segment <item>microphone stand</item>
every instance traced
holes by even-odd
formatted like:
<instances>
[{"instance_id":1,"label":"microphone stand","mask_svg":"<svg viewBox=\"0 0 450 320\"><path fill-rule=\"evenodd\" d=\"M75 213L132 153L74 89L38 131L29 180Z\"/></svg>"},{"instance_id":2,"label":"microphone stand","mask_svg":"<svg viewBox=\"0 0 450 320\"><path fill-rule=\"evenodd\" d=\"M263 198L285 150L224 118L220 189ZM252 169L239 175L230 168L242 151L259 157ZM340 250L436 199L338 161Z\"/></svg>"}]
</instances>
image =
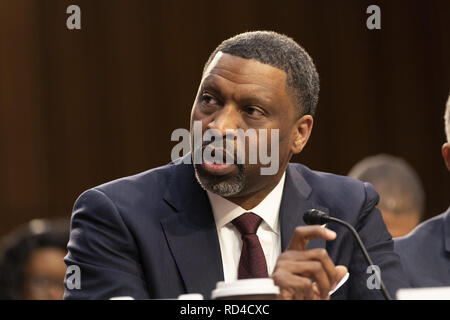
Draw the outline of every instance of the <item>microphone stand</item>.
<instances>
[{"instance_id":1,"label":"microphone stand","mask_svg":"<svg viewBox=\"0 0 450 320\"><path fill-rule=\"evenodd\" d=\"M352 225L344 221L327 215L325 219L338 223L345 226L346 227L352 232L355 238L356 238L360 248L362 251L365 258L367 262L370 266L373 266L374 264L369 255L363 244L363 243L357 232ZM376 280L380 285L382 293L386 300L392 300L392 299L383 282L379 273L377 269L374 269L375 273Z\"/></svg>"}]
</instances>

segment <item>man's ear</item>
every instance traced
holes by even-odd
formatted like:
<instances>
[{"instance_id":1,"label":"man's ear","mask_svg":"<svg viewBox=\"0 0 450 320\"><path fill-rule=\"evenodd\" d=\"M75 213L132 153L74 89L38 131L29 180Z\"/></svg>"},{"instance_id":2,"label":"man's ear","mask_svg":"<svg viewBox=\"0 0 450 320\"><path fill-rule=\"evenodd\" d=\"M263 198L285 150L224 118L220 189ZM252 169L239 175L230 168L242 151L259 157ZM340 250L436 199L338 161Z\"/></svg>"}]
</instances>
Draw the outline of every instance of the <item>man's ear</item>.
<instances>
[{"instance_id":1,"label":"man's ear","mask_svg":"<svg viewBox=\"0 0 450 320\"><path fill-rule=\"evenodd\" d=\"M446 165L449 171L450 171L450 142L446 142L448 143L444 143L442 147L442 154Z\"/></svg>"},{"instance_id":2,"label":"man's ear","mask_svg":"<svg viewBox=\"0 0 450 320\"><path fill-rule=\"evenodd\" d=\"M313 125L313 117L310 115L304 115L296 121L294 129L294 137L292 147L292 153L297 154L301 152L305 146L311 134L312 129Z\"/></svg>"}]
</instances>

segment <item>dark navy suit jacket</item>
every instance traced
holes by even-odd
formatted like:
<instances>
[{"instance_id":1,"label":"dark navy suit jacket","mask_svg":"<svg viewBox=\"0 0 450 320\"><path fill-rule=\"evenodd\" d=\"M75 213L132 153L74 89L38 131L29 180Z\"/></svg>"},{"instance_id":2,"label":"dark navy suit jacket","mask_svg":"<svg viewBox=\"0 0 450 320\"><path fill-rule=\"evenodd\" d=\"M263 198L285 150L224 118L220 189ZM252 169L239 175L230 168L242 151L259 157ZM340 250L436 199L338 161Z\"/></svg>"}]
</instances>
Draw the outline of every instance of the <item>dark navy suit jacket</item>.
<instances>
[{"instance_id":1,"label":"dark navy suit jacket","mask_svg":"<svg viewBox=\"0 0 450 320\"><path fill-rule=\"evenodd\" d=\"M418 226L410 233L404 237L395 239L395 250L400 256L403 263L404 269L412 287L427 287L450 286L450 207L446 212L430 219L422 223Z\"/></svg>"},{"instance_id":2,"label":"dark navy suit jacket","mask_svg":"<svg viewBox=\"0 0 450 320\"><path fill-rule=\"evenodd\" d=\"M108 299L115 296L131 296L138 299L175 298L184 293L200 293L207 299L217 283L224 279L219 241L212 211L207 195L196 180L192 165L172 163L134 176L120 179L86 191L76 201L72 215L70 239L65 261L68 266L77 265L81 272L81 289L67 289L67 279L64 299ZM346 177L312 171L303 165L289 164L287 171L279 216L280 222L282 251L286 249L296 227L304 224L302 217L305 211L312 208L318 208L350 223L358 230L373 260L381 269L381 275L391 294L406 284L399 258L393 251L393 242L378 211L374 207L378 201L378 196L372 186ZM334 262L349 267L350 279L332 297L336 299L383 299L380 290L368 288L367 283L371 274L366 273L367 265L351 234L345 228L330 224L329 228L337 231L337 239L327 243L323 240L311 240L309 248L326 248Z\"/></svg>"}]
</instances>

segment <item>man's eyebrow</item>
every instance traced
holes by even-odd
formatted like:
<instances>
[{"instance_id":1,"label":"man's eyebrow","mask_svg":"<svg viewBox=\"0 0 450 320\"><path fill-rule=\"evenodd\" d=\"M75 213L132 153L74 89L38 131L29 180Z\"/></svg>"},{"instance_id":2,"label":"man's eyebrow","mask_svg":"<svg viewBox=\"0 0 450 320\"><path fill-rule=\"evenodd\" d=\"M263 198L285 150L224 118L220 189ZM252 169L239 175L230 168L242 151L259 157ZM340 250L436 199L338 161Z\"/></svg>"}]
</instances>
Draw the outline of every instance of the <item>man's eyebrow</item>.
<instances>
[{"instance_id":1,"label":"man's eyebrow","mask_svg":"<svg viewBox=\"0 0 450 320\"><path fill-rule=\"evenodd\" d=\"M262 96L258 95L259 96L251 95L244 95L239 98L240 102L247 105L255 105L268 106L270 105L269 100Z\"/></svg>"},{"instance_id":2,"label":"man's eyebrow","mask_svg":"<svg viewBox=\"0 0 450 320\"><path fill-rule=\"evenodd\" d=\"M246 103L251 103L268 105L272 102L273 98L267 95L263 88L254 88L250 93L240 96L240 100L248 102ZM216 79L208 77L204 79L204 80L201 86L200 94L206 90L218 95L224 95Z\"/></svg>"},{"instance_id":3,"label":"man's eyebrow","mask_svg":"<svg viewBox=\"0 0 450 320\"><path fill-rule=\"evenodd\" d=\"M208 78L204 80L202 84L202 89L206 88L218 91L220 90L220 88L216 83L216 81L210 78L208 80Z\"/></svg>"}]
</instances>

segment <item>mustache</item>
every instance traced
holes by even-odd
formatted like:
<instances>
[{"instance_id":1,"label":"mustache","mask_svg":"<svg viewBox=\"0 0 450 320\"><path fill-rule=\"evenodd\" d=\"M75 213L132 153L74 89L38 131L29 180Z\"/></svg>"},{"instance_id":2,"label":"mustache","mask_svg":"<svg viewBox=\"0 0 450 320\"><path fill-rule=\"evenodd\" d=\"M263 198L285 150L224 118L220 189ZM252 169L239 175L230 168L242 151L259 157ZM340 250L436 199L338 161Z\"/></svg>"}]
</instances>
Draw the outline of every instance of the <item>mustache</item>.
<instances>
[{"instance_id":1,"label":"mustache","mask_svg":"<svg viewBox=\"0 0 450 320\"><path fill-rule=\"evenodd\" d=\"M242 158L242 156L237 151L238 148L235 145L237 138L233 135L228 134L221 137L221 139L215 139L215 136L211 137L211 141L202 141L202 145L193 150L195 155L203 159L207 156L215 157L219 151L222 155L222 159L217 159L225 162L223 163L230 163L231 160L235 164L242 164L243 162L238 160ZM219 153L216 157L220 157ZM245 154L243 157L245 160Z\"/></svg>"},{"instance_id":2,"label":"mustache","mask_svg":"<svg viewBox=\"0 0 450 320\"><path fill-rule=\"evenodd\" d=\"M238 139L237 138L235 135L229 134L223 135L219 141L216 141L215 135L211 137L211 141L203 141L202 143L202 147L205 147L211 144L217 144L221 141L226 143L224 144L227 145L233 143L233 147L234 146L234 142Z\"/></svg>"}]
</instances>

